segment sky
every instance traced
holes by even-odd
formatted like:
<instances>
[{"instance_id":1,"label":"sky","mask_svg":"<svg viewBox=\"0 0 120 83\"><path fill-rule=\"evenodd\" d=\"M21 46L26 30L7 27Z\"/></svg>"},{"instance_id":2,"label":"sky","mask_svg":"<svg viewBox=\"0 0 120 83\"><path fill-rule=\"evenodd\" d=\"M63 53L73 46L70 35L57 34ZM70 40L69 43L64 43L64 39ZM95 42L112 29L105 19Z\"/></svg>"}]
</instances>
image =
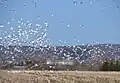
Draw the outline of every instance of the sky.
<instances>
[{"instance_id":1,"label":"sky","mask_svg":"<svg viewBox=\"0 0 120 83\"><path fill-rule=\"evenodd\" d=\"M47 32L47 36L53 44L58 45L65 44L69 45L80 44L91 44L96 42L101 43L115 43L120 44L120 1L118 0L72 0L7 0L6 3L5 3L0 4L0 24L5 25L6 20L7 21L11 21L11 19L19 20L22 17L25 21L30 20L31 20L33 24L40 23L38 24L43 24L47 21L49 25ZM2 33L2 30L6 30L9 32L10 32L7 26L3 28L0 28L0 32ZM39 21L36 21L37 16L38 17L40 18ZM15 24L14 24L11 26L15 28ZM3 2L5 0L0 0L1 1ZM6 5L6 9L4 5L4 4Z\"/></svg>"}]
</instances>

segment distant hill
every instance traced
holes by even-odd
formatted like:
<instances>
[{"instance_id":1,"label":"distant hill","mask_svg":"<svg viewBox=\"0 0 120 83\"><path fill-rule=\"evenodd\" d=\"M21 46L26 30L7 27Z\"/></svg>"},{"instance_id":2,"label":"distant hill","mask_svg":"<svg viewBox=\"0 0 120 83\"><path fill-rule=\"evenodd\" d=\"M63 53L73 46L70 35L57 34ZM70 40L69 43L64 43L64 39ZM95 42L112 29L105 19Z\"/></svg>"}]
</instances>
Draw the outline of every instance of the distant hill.
<instances>
[{"instance_id":1,"label":"distant hill","mask_svg":"<svg viewBox=\"0 0 120 83\"><path fill-rule=\"evenodd\" d=\"M7 47L0 45L0 64L4 64L9 63L19 64L21 62L29 59L32 60L37 61L41 61L45 59L47 60L47 59L64 60L62 59L66 60L64 59L70 60L74 60L74 59L78 61L80 62L78 63L82 63L90 65L101 64L103 61L108 60L119 60L120 58L120 44L99 44L97 45L84 45L68 46L52 46L42 47L42 46L37 48L30 46L9 46Z\"/></svg>"}]
</instances>

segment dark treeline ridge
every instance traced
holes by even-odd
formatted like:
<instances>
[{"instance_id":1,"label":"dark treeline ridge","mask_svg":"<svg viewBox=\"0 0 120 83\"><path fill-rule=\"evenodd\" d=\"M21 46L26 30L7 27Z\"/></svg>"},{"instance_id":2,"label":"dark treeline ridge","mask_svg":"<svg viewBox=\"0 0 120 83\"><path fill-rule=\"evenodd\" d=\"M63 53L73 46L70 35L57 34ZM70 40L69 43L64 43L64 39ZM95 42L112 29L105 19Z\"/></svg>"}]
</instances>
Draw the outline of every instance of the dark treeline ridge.
<instances>
[{"instance_id":1,"label":"dark treeline ridge","mask_svg":"<svg viewBox=\"0 0 120 83\"><path fill-rule=\"evenodd\" d=\"M109 60L111 61L105 61L100 68L100 71L120 71L120 61L119 60L115 61L113 60Z\"/></svg>"}]
</instances>

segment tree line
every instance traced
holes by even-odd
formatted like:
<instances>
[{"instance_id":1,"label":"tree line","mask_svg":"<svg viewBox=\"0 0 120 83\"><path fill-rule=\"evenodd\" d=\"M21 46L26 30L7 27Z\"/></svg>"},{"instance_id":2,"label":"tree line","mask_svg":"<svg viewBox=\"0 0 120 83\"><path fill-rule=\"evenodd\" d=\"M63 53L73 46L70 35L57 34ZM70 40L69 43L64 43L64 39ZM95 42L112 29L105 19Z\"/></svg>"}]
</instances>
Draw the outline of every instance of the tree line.
<instances>
[{"instance_id":1,"label":"tree line","mask_svg":"<svg viewBox=\"0 0 120 83\"><path fill-rule=\"evenodd\" d=\"M45 64L45 61L41 62L37 62L29 60L26 60L25 63L25 65L22 61L20 64L16 64L10 63L12 64L7 64L2 68L5 69L13 69L14 66L27 66L27 69L38 70L73 70L84 71L82 70L87 71L120 71L120 61L119 60L115 61L113 60L105 61L100 65L99 63L98 66L92 65L94 66L90 65L92 66L89 65L89 66L85 64L80 64L77 62L76 61L74 65L49 65ZM38 66L33 66L36 64L38 64Z\"/></svg>"},{"instance_id":2,"label":"tree line","mask_svg":"<svg viewBox=\"0 0 120 83\"><path fill-rule=\"evenodd\" d=\"M100 71L120 71L120 61L119 60L115 61L113 60L109 60L111 61L107 61L103 62L102 66L100 67Z\"/></svg>"}]
</instances>

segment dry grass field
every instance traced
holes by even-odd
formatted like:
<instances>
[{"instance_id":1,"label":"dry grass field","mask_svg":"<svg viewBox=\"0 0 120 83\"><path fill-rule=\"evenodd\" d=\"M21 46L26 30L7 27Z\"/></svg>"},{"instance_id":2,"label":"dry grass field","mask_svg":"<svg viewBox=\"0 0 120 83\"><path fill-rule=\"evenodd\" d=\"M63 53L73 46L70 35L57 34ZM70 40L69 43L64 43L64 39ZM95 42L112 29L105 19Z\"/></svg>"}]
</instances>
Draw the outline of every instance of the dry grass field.
<instances>
[{"instance_id":1,"label":"dry grass field","mask_svg":"<svg viewBox=\"0 0 120 83\"><path fill-rule=\"evenodd\" d=\"M1 69L0 74L0 83L120 83L120 72L97 72L81 71L2 71Z\"/></svg>"}]
</instances>

